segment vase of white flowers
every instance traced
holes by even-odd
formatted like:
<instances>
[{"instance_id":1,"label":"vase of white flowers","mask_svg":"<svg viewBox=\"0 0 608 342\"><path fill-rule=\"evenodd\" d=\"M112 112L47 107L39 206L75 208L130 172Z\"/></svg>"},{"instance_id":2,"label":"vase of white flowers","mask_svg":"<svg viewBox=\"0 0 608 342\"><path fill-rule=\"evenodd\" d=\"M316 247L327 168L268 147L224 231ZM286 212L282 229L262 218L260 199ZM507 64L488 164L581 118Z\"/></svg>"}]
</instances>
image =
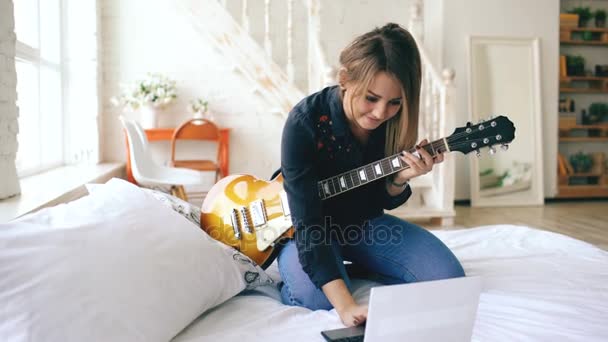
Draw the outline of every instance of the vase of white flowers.
<instances>
[{"instance_id":1,"label":"vase of white flowers","mask_svg":"<svg viewBox=\"0 0 608 342\"><path fill-rule=\"evenodd\" d=\"M145 128L155 128L158 124L158 113L162 109L176 98L176 82L161 74L155 73L149 73L147 78L127 85L121 85L122 93L118 98L112 98L112 102L116 105L121 105L134 111L138 111L140 115L140 124Z\"/></svg>"},{"instance_id":2,"label":"vase of white flowers","mask_svg":"<svg viewBox=\"0 0 608 342\"><path fill-rule=\"evenodd\" d=\"M188 105L188 109L193 113L193 118L196 119L206 119L210 121L214 121L214 119L212 115L208 110L208 101L205 100L201 98L197 98L197 99L191 101L189 107Z\"/></svg>"},{"instance_id":3,"label":"vase of white flowers","mask_svg":"<svg viewBox=\"0 0 608 342\"><path fill-rule=\"evenodd\" d=\"M138 108L139 117L139 122L143 129L147 129L154 128L158 127L158 122L160 109L150 105L144 105Z\"/></svg>"}]
</instances>

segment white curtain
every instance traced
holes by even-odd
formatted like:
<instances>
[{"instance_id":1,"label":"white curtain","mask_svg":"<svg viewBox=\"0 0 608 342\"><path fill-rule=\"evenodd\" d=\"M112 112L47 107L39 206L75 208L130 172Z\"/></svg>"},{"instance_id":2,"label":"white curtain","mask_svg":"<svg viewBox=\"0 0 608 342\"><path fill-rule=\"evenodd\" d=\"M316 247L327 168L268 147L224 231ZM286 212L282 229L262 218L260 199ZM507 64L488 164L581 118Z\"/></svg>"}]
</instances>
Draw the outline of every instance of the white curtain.
<instances>
[{"instance_id":1,"label":"white curtain","mask_svg":"<svg viewBox=\"0 0 608 342\"><path fill-rule=\"evenodd\" d=\"M98 13L96 0L64 0L64 16L63 21L64 43L64 108L67 132L65 154L67 164L85 163L90 164L95 164L99 162L100 154L99 124L98 71Z\"/></svg>"}]
</instances>

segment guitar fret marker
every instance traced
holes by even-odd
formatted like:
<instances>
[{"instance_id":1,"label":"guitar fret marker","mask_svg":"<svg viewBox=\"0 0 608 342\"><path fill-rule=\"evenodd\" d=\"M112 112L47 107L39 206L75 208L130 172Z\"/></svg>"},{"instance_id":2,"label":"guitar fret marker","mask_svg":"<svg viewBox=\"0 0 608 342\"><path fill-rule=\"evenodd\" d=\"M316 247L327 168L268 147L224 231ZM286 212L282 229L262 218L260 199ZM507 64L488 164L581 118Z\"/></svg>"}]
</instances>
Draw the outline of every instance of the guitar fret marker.
<instances>
[{"instance_id":1,"label":"guitar fret marker","mask_svg":"<svg viewBox=\"0 0 608 342\"><path fill-rule=\"evenodd\" d=\"M331 193L329 188L329 184L328 183L324 183L323 186L324 190L327 195L330 195Z\"/></svg>"},{"instance_id":2,"label":"guitar fret marker","mask_svg":"<svg viewBox=\"0 0 608 342\"><path fill-rule=\"evenodd\" d=\"M394 158L393 160L392 158L392 162L393 168L398 168L400 167L399 158Z\"/></svg>"},{"instance_id":3,"label":"guitar fret marker","mask_svg":"<svg viewBox=\"0 0 608 342\"><path fill-rule=\"evenodd\" d=\"M383 174L381 169L380 164L375 164L377 165L374 165L375 170L378 175L382 175Z\"/></svg>"},{"instance_id":4,"label":"guitar fret marker","mask_svg":"<svg viewBox=\"0 0 608 342\"><path fill-rule=\"evenodd\" d=\"M342 187L342 188L346 188L347 187L346 184L344 177L345 176L341 176L340 179L340 183Z\"/></svg>"},{"instance_id":5,"label":"guitar fret marker","mask_svg":"<svg viewBox=\"0 0 608 342\"><path fill-rule=\"evenodd\" d=\"M365 170L360 170L359 172L359 176L362 181L366 181L366 175L364 171Z\"/></svg>"}]
</instances>

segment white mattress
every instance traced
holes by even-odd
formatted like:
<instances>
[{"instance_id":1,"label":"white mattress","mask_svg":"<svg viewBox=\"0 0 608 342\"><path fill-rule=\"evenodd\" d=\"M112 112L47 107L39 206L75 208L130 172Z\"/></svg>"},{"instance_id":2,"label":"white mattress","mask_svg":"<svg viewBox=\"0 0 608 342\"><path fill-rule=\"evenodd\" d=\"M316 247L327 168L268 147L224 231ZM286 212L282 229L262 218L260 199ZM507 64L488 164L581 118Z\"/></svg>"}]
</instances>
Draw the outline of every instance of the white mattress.
<instances>
[{"instance_id":1,"label":"white mattress","mask_svg":"<svg viewBox=\"0 0 608 342\"><path fill-rule=\"evenodd\" d=\"M473 341L554 341L558 340L595 341L608 341L608 253L589 244L561 235L520 226L502 225L450 231L433 232L452 249L465 268L466 275L481 275L484 279L484 289L481 296L473 336ZM241 294L200 317L174 339L175 342L194 341L323 341L320 330L343 327L335 311L315 311L281 304L278 290L273 287L266 287L259 290ZM376 284L365 280L354 280L354 295L358 302L367 302L370 288ZM275 279L280 280L275 262L268 270Z\"/></svg>"}]
</instances>

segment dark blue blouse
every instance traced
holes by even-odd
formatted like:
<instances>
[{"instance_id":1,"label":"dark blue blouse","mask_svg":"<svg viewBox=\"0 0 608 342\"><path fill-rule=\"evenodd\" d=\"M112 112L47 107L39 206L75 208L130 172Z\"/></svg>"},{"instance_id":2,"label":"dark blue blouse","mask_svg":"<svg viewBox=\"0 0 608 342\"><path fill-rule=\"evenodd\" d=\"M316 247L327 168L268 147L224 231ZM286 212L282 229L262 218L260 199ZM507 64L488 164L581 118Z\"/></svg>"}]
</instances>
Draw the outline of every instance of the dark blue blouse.
<instances>
[{"instance_id":1,"label":"dark blue blouse","mask_svg":"<svg viewBox=\"0 0 608 342\"><path fill-rule=\"evenodd\" d=\"M295 238L299 253L299 258L304 270L318 288L333 280L341 278L330 246L331 236L338 238L347 226L361 226L366 220L382 215L384 209L393 209L406 202L411 194L409 186L399 195L393 197L388 194L384 179L377 180L325 200L319 199L317 182L321 180L384 158L385 132L386 124L382 125L372 132L366 145L361 145L354 137L348 125L339 94L339 88L333 86L305 98L294 107L287 118L282 135L281 158L281 168L293 223L296 229Z\"/></svg>"}]
</instances>

